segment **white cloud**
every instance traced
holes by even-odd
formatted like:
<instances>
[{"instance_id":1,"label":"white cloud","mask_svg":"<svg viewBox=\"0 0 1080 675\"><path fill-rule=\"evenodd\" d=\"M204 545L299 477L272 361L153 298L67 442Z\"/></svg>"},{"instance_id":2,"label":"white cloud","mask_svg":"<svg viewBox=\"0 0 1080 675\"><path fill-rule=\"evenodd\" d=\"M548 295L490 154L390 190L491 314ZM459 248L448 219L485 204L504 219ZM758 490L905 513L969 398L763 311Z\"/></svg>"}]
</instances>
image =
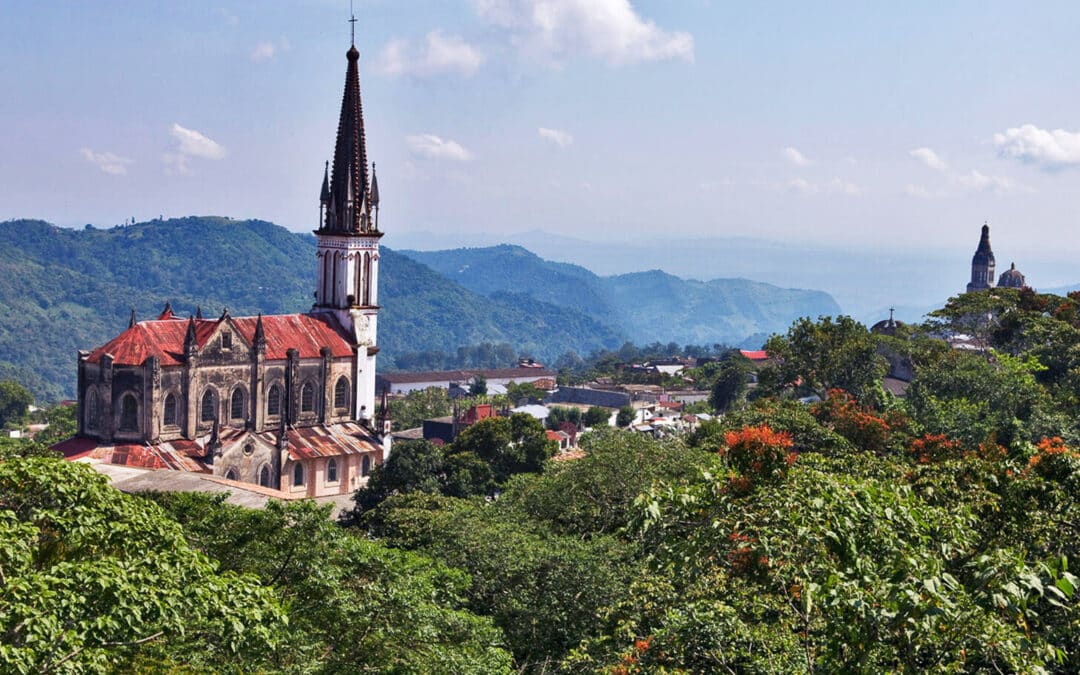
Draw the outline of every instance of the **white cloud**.
<instances>
[{"instance_id":1,"label":"white cloud","mask_svg":"<svg viewBox=\"0 0 1080 675\"><path fill-rule=\"evenodd\" d=\"M945 191L934 191L920 185L908 184L903 189L904 194L913 197L923 199L931 199L945 196Z\"/></svg>"},{"instance_id":2,"label":"white cloud","mask_svg":"<svg viewBox=\"0 0 1080 675\"><path fill-rule=\"evenodd\" d=\"M445 139L433 134L406 135L406 142L410 150L417 156L434 159L445 159L457 161L466 161L472 159L471 153L456 141Z\"/></svg>"},{"instance_id":3,"label":"white cloud","mask_svg":"<svg viewBox=\"0 0 1080 675\"><path fill-rule=\"evenodd\" d=\"M127 165L134 163L134 160L119 156L111 152L97 153L93 151L89 148L83 147L80 152L84 158L95 165L103 172L114 175L123 175L127 173Z\"/></svg>"},{"instance_id":4,"label":"white cloud","mask_svg":"<svg viewBox=\"0 0 1080 675\"><path fill-rule=\"evenodd\" d=\"M552 142L561 147L567 147L573 143L573 136L568 132L560 130L541 127L537 130L541 137Z\"/></svg>"},{"instance_id":5,"label":"white cloud","mask_svg":"<svg viewBox=\"0 0 1080 675\"><path fill-rule=\"evenodd\" d=\"M1009 177L987 175L975 170L965 174L959 175L955 178L961 186L970 190L997 194L1016 193L1030 193L1035 191L1031 188L1018 183Z\"/></svg>"},{"instance_id":6,"label":"white cloud","mask_svg":"<svg viewBox=\"0 0 1080 675\"><path fill-rule=\"evenodd\" d=\"M424 45L415 51L407 40L393 40L384 47L377 58L374 65L376 72L393 77L407 75L423 77L448 73L454 73L468 77L475 74L484 61L484 57L481 52L458 36L444 35L439 29L426 34Z\"/></svg>"},{"instance_id":7,"label":"white cloud","mask_svg":"<svg viewBox=\"0 0 1080 675\"><path fill-rule=\"evenodd\" d=\"M284 37L275 42L269 41L263 41L257 44L250 54L249 57L252 62L259 63L271 60L281 53L291 50L291 43Z\"/></svg>"},{"instance_id":8,"label":"white cloud","mask_svg":"<svg viewBox=\"0 0 1080 675\"><path fill-rule=\"evenodd\" d=\"M797 149L793 147L787 147L782 150L782 154L786 161L796 167L805 167L812 163L806 156Z\"/></svg>"},{"instance_id":9,"label":"white cloud","mask_svg":"<svg viewBox=\"0 0 1080 675\"><path fill-rule=\"evenodd\" d=\"M163 157L167 173L182 174L190 174L189 158L198 158L216 160L222 160L226 155L226 149L221 145L198 131L186 128L174 122L170 130L170 134L177 143L176 147L173 152L165 153Z\"/></svg>"},{"instance_id":10,"label":"white cloud","mask_svg":"<svg viewBox=\"0 0 1080 675\"><path fill-rule=\"evenodd\" d=\"M939 171L944 171L948 168L946 162L936 153L932 149L925 147L922 147L909 151L909 155L919 160L929 168Z\"/></svg>"},{"instance_id":11,"label":"white cloud","mask_svg":"<svg viewBox=\"0 0 1080 675\"><path fill-rule=\"evenodd\" d=\"M1018 159L1028 163L1039 165L1046 169L1054 169L1080 164L1080 132L1071 132L1061 129L1051 130L1041 129L1029 123L1019 127L1007 129L1004 133L995 133L992 140L1003 157Z\"/></svg>"},{"instance_id":12,"label":"white cloud","mask_svg":"<svg viewBox=\"0 0 1080 675\"><path fill-rule=\"evenodd\" d=\"M259 42L250 54L250 58L253 62L260 63L271 59L275 56L276 50L275 45L270 42Z\"/></svg>"},{"instance_id":13,"label":"white cloud","mask_svg":"<svg viewBox=\"0 0 1080 675\"><path fill-rule=\"evenodd\" d=\"M787 182L787 189L806 196L820 194L835 194L853 196L861 195L861 189L854 183L837 178L832 179L823 183L815 183L802 178L795 178Z\"/></svg>"},{"instance_id":14,"label":"white cloud","mask_svg":"<svg viewBox=\"0 0 1080 675\"><path fill-rule=\"evenodd\" d=\"M510 31L513 43L525 53L551 63L560 63L579 53L585 53L615 65L672 59L681 59L691 63L694 58L694 39L688 32L663 30L650 20L643 19L635 10L629 0L473 0L473 6L480 17L490 23Z\"/></svg>"}]
</instances>

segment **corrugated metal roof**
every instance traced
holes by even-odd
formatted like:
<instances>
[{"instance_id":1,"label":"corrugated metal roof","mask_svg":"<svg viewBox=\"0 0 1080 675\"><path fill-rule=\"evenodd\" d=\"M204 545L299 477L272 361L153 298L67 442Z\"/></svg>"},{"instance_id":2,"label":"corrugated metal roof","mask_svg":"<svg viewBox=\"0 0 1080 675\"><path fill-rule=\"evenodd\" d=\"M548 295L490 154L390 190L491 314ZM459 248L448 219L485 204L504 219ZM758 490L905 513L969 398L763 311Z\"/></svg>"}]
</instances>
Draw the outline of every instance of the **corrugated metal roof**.
<instances>
[{"instance_id":1,"label":"corrugated metal roof","mask_svg":"<svg viewBox=\"0 0 1080 675\"><path fill-rule=\"evenodd\" d=\"M75 437L52 446L69 460L92 459L105 463L144 469L166 469L202 473L212 473L211 467L203 458L210 437L208 433L196 440L181 439L150 444L105 443L95 439ZM293 428L287 430L288 449L291 460L298 461L316 458L381 452L381 443L364 427L355 421L324 426ZM244 429L222 428L219 434L220 443L226 449L254 438L268 445L276 445L277 431L254 433Z\"/></svg>"},{"instance_id":2,"label":"corrugated metal roof","mask_svg":"<svg viewBox=\"0 0 1080 675\"><path fill-rule=\"evenodd\" d=\"M297 349L301 358L318 358L322 347L328 347L335 358L352 356L353 350L341 327L331 313L308 314L267 315L262 317L266 346L266 358L270 360L282 360L286 358L286 351L291 348ZM98 363L104 354L112 354L115 365L140 366L151 356L159 358L163 366L182 365L184 343L188 322L184 320L166 319L139 322L91 353L87 360L92 363ZM196 340L200 348L204 347L223 319L195 319ZM253 340L258 317L237 317L229 319L249 346Z\"/></svg>"},{"instance_id":3,"label":"corrugated metal roof","mask_svg":"<svg viewBox=\"0 0 1080 675\"><path fill-rule=\"evenodd\" d=\"M60 451L68 460L93 459L104 463L143 469L167 469L200 473L210 473L210 469L201 461L196 458L202 454L202 448L194 441L182 440L159 443L155 445L131 444L105 444L93 439L73 438L52 446L55 450Z\"/></svg>"},{"instance_id":4,"label":"corrugated metal roof","mask_svg":"<svg viewBox=\"0 0 1080 675\"><path fill-rule=\"evenodd\" d=\"M324 426L304 427L287 430L290 457L294 460L300 460L324 457L359 454L381 451L381 445L362 425L353 422ZM263 433L262 437L276 438L276 435Z\"/></svg>"}]
</instances>

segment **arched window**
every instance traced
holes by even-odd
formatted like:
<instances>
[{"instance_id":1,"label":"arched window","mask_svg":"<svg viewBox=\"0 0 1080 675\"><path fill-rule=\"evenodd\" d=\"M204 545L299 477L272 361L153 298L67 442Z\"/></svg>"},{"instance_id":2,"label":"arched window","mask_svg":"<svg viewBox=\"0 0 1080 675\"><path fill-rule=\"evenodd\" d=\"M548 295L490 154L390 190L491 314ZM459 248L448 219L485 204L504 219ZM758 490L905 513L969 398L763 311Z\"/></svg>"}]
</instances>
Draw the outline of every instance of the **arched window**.
<instances>
[{"instance_id":1,"label":"arched window","mask_svg":"<svg viewBox=\"0 0 1080 675\"><path fill-rule=\"evenodd\" d=\"M270 387L267 399L267 416L279 416L281 413L281 388L276 384Z\"/></svg>"},{"instance_id":2,"label":"arched window","mask_svg":"<svg viewBox=\"0 0 1080 675\"><path fill-rule=\"evenodd\" d=\"M361 475L366 476L370 473L371 467L371 459L369 455L364 455L362 459L361 468Z\"/></svg>"},{"instance_id":3,"label":"arched window","mask_svg":"<svg viewBox=\"0 0 1080 675\"><path fill-rule=\"evenodd\" d=\"M242 420L246 418L245 411L245 398L243 390L238 388L233 391L231 396L230 411L230 418L236 420Z\"/></svg>"},{"instance_id":4,"label":"arched window","mask_svg":"<svg viewBox=\"0 0 1080 675\"><path fill-rule=\"evenodd\" d=\"M226 472L225 477L226 479L235 481L239 480L237 472L235 468L231 468Z\"/></svg>"},{"instance_id":5,"label":"arched window","mask_svg":"<svg viewBox=\"0 0 1080 675\"><path fill-rule=\"evenodd\" d=\"M264 464L260 470L259 475L259 485L265 487L270 487L270 470L269 466Z\"/></svg>"},{"instance_id":6,"label":"arched window","mask_svg":"<svg viewBox=\"0 0 1080 675\"><path fill-rule=\"evenodd\" d=\"M166 426L177 426L177 403L175 394L170 393L165 398L163 406L163 424Z\"/></svg>"},{"instance_id":7,"label":"arched window","mask_svg":"<svg viewBox=\"0 0 1080 675\"><path fill-rule=\"evenodd\" d=\"M90 430L97 430L99 421L100 407L98 395L96 389L89 389L86 398L86 427Z\"/></svg>"},{"instance_id":8,"label":"arched window","mask_svg":"<svg viewBox=\"0 0 1080 675\"><path fill-rule=\"evenodd\" d=\"M301 390L301 412L314 412L314 387L312 383L309 382L304 384Z\"/></svg>"},{"instance_id":9,"label":"arched window","mask_svg":"<svg viewBox=\"0 0 1080 675\"><path fill-rule=\"evenodd\" d=\"M327 463L326 482L338 482L338 469L336 459L330 458Z\"/></svg>"},{"instance_id":10,"label":"arched window","mask_svg":"<svg viewBox=\"0 0 1080 675\"><path fill-rule=\"evenodd\" d=\"M344 410L348 408L349 404L349 383L348 378L342 376L336 382L334 394L334 405L336 410Z\"/></svg>"},{"instance_id":11,"label":"arched window","mask_svg":"<svg viewBox=\"0 0 1080 675\"><path fill-rule=\"evenodd\" d=\"M134 394L128 393L121 398L121 414L119 424L119 431L138 431L138 404Z\"/></svg>"},{"instance_id":12,"label":"arched window","mask_svg":"<svg viewBox=\"0 0 1080 675\"><path fill-rule=\"evenodd\" d=\"M201 401L200 420L204 422L212 422L216 417L215 409L216 405L216 398L214 394L214 390L208 388L204 393Z\"/></svg>"},{"instance_id":13,"label":"arched window","mask_svg":"<svg viewBox=\"0 0 1080 675\"><path fill-rule=\"evenodd\" d=\"M371 267L371 253L365 253L364 258L363 275L364 279L363 292L363 305L367 306L370 305Z\"/></svg>"},{"instance_id":14,"label":"arched window","mask_svg":"<svg viewBox=\"0 0 1080 675\"><path fill-rule=\"evenodd\" d=\"M355 286L353 294L354 300L354 304L360 304L363 296L362 294L363 285L364 281L361 267L358 263L355 267Z\"/></svg>"},{"instance_id":15,"label":"arched window","mask_svg":"<svg viewBox=\"0 0 1080 675\"><path fill-rule=\"evenodd\" d=\"M293 486L300 486L304 485L304 468L302 464L298 463L294 465L293 474Z\"/></svg>"},{"instance_id":16,"label":"arched window","mask_svg":"<svg viewBox=\"0 0 1080 675\"><path fill-rule=\"evenodd\" d=\"M340 256L338 252L334 252L332 256L332 263L333 267L332 270L331 299L330 301L332 305L337 306L338 304L337 300L338 290L338 271Z\"/></svg>"}]
</instances>

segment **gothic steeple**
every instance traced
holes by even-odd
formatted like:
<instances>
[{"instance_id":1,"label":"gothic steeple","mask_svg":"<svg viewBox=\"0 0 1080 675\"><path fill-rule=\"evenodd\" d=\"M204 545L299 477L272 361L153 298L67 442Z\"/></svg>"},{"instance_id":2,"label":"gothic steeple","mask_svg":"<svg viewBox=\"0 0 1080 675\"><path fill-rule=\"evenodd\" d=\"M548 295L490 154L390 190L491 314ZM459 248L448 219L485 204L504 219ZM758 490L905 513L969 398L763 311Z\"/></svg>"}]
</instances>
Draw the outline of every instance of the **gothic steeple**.
<instances>
[{"instance_id":1,"label":"gothic steeple","mask_svg":"<svg viewBox=\"0 0 1080 675\"><path fill-rule=\"evenodd\" d=\"M967 292L989 289L993 286L995 278L995 259L990 245L989 226L985 222L982 227L980 240L976 251L972 259L971 272L971 279L966 288Z\"/></svg>"},{"instance_id":2,"label":"gothic steeple","mask_svg":"<svg viewBox=\"0 0 1080 675\"><path fill-rule=\"evenodd\" d=\"M348 64L332 169L329 184L329 198L325 216L318 232L325 234L357 234L370 231L369 179L365 135L358 69L359 53L353 44L347 52Z\"/></svg>"}]
</instances>

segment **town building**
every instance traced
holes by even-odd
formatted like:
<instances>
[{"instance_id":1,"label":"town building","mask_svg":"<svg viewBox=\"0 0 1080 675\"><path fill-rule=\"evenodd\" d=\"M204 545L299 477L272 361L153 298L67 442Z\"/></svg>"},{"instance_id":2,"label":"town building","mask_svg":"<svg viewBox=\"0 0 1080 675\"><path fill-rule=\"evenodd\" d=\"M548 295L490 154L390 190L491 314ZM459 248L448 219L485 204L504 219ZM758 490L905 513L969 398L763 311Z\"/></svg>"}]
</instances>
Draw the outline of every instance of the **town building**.
<instances>
[{"instance_id":1,"label":"town building","mask_svg":"<svg viewBox=\"0 0 1080 675\"><path fill-rule=\"evenodd\" d=\"M368 164L358 68L359 54L354 43L347 53L347 70L332 167L327 163L321 185L313 308L305 313L270 316L232 317L227 310L214 319L177 316L169 304L154 320L135 321L134 311L127 330L96 349L78 353L78 436L57 446L70 458L88 457L101 462L146 468L168 468L203 473L296 496L321 496L351 493L366 482L368 473L389 453L389 418L375 411L379 252L379 192L373 164Z\"/></svg>"},{"instance_id":2,"label":"town building","mask_svg":"<svg viewBox=\"0 0 1080 675\"><path fill-rule=\"evenodd\" d=\"M478 377L482 378L489 387L506 387L509 383L522 384L532 384L541 390L552 390L556 388L557 372L526 364L520 364L514 368L486 369L471 369L446 371L382 373L377 376L376 390L380 394L403 395L433 387L449 390L455 387L461 387L465 389Z\"/></svg>"}]
</instances>

